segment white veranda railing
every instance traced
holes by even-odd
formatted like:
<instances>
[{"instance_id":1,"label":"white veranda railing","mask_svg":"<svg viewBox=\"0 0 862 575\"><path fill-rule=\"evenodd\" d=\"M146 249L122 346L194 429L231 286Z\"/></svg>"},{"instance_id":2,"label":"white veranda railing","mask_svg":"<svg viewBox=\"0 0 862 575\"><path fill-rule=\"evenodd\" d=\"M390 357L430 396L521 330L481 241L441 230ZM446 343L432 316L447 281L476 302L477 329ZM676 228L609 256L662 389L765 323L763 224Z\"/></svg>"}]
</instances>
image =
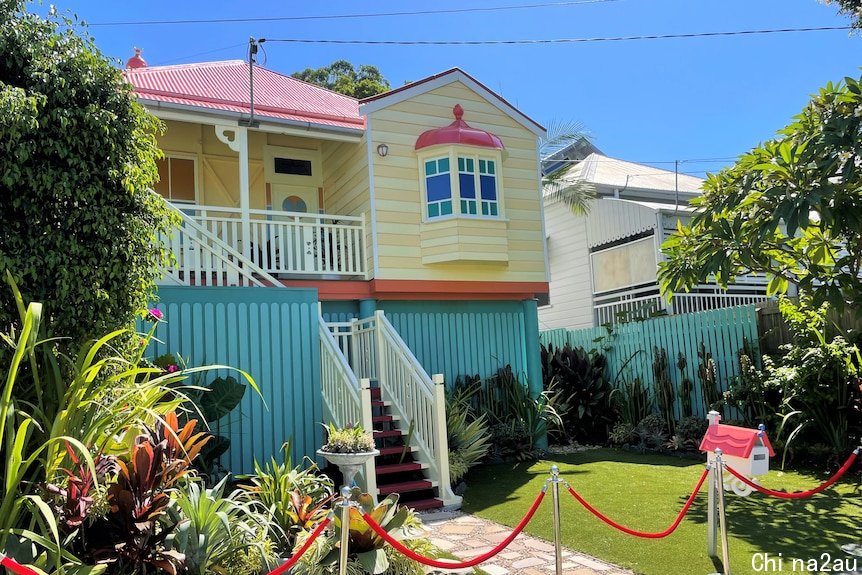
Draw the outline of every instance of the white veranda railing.
<instances>
[{"instance_id":1,"label":"white veranda railing","mask_svg":"<svg viewBox=\"0 0 862 575\"><path fill-rule=\"evenodd\" d=\"M248 257L257 266L272 274L354 276L366 276L365 225L365 216L350 216L249 209L249 220L244 220L240 211L235 208L199 205L183 205L182 209L209 232ZM248 233L248 247L244 246L244 233Z\"/></svg>"}]
</instances>

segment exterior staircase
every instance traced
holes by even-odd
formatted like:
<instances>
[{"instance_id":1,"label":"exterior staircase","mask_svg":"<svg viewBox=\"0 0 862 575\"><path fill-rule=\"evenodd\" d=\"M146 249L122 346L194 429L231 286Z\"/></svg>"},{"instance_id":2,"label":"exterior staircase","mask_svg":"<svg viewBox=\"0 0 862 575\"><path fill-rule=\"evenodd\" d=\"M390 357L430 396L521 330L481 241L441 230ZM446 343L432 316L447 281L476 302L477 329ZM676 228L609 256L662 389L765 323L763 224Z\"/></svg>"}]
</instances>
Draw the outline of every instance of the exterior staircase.
<instances>
[{"instance_id":1,"label":"exterior staircase","mask_svg":"<svg viewBox=\"0 0 862 575\"><path fill-rule=\"evenodd\" d=\"M426 477L425 472L429 466L416 460L416 447L409 445L410 437L407 431L402 429L400 419L396 416L389 414L389 404L381 399L381 391L379 387L371 387L372 420L374 428L373 436L380 453L375 462L375 471L378 494L384 496L393 493L399 493L399 502L419 511L444 507L444 501L437 497L435 491L436 483Z\"/></svg>"},{"instance_id":2,"label":"exterior staircase","mask_svg":"<svg viewBox=\"0 0 862 575\"><path fill-rule=\"evenodd\" d=\"M378 499L392 493L399 493L399 502L418 510L460 505L461 499L450 490L444 388L442 376L429 377L382 312L378 311L373 317L349 322L325 324L321 315L321 347L324 417L339 426L352 422L360 422L364 429L371 429L380 455L366 465L363 476L366 490Z\"/></svg>"}]
</instances>

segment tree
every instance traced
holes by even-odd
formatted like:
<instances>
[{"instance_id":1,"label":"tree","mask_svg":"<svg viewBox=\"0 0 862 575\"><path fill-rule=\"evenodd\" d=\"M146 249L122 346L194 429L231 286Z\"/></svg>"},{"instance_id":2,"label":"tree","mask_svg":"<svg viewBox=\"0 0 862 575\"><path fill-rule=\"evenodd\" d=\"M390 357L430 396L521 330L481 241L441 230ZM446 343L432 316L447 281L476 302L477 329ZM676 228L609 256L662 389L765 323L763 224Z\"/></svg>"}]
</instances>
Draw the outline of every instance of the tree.
<instances>
[{"instance_id":1,"label":"tree","mask_svg":"<svg viewBox=\"0 0 862 575\"><path fill-rule=\"evenodd\" d=\"M827 4L837 4L839 7L839 13L850 17L854 28L862 28L862 0L822 0Z\"/></svg>"},{"instance_id":2,"label":"tree","mask_svg":"<svg viewBox=\"0 0 862 575\"><path fill-rule=\"evenodd\" d=\"M671 293L706 281L714 275L720 285L725 286L737 276L751 272L765 274L770 278L768 294L785 292L790 283L811 294L815 307L826 301L838 308L862 305L862 139L862 86L859 79L846 78L844 82L822 88L790 125L781 130L778 137L761 145L740 157L735 165L709 177L705 183L703 196L693 201L698 211L689 226L682 226L662 246L668 260L660 264L659 278L664 293Z\"/></svg>"},{"instance_id":3,"label":"tree","mask_svg":"<svg viewBox=\"0 0 862 575\"><path fill-rule=\"evenodd\" d=\"M574 151L574 157L583 158L581 150L593 149L588 134L579 122L551 122L545 136L539 140L539 153L542 160L542 179L543 193L552 202L563 202L575 215L586 215L589 211L591 201L595 198L595 191L591 185L578 178L568 177L576 164L567 162L570 152ZM561 160L567 163L563 167L546 172L544 168Z\"/></svg>"},{"instance_id":4,"label":"tree","mask_svg":"<svg viewBox=\"0 0 862 575\"><path fill-rule=\"evenodd\" d=\"M337 60L330 65L316 69L310 68L292 74L293 77L339 93L359 99L366 98L390 90L390 85L378 68L372 65L360 65L357 70L350 62L344 60Z\"/></svg>"},{"instance_id":5,"label":"tree","mask_svg":"<svg viewBox=\"0 0 862 575\"><path fill-rule=\"evenodd\" d=\"M155 279L170 255L155 240L156 233L169 231L174 222L164 201L149 190L157 176L155 160L159 153L155 136L161 125L137 103L120 70L99 53L90 37L75 30L74 22L51 13L46 19L27 12L25 0L0 0L0 237L0 274L11 272L26 301L42 301L53 334L71 337L74 342L130 325L136 311L146 306ZM8 326L19 316L10 288L0 288L0 325Z\"/></svg>"}]
</instances>

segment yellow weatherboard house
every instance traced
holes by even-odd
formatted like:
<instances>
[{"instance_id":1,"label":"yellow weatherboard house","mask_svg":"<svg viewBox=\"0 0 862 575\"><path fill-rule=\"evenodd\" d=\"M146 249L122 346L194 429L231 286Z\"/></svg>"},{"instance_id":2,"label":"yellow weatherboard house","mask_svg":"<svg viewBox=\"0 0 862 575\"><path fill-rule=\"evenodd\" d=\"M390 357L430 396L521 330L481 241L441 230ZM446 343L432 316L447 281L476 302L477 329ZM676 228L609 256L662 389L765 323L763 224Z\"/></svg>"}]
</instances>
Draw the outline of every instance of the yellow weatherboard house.
<instances>
[{"instance_id":1,"label":"yellow weatherboard house","mask_svg":"<svg viewBox=\"0 0 862 575\"><path fill-rule=\"evenodd\" d=\"M322 440L320 421L373 429L380 455L368 463L361 479L374 496L398 492L417 509L459 503L449 486L444 390L462 375L490 376L508 365L536 395L541 390L536 295L548 291L538 150L545 129L457 67L361 102L240 60L149 68L138 53L127 63L126 76L141 104L165 122L157 190L182 215L182 225L164 240L177 258L159 290L160 304L169 322L159 328L156 353L178 353L191 364L212 363L234 365L250 373L260 385L262 397L247 393L239 412L219 424L232 441L221 463L234 472L250 471L253 463L279 451L282 443L291 438L297 455L313 455Z\"/></svg>"}]
</instances>

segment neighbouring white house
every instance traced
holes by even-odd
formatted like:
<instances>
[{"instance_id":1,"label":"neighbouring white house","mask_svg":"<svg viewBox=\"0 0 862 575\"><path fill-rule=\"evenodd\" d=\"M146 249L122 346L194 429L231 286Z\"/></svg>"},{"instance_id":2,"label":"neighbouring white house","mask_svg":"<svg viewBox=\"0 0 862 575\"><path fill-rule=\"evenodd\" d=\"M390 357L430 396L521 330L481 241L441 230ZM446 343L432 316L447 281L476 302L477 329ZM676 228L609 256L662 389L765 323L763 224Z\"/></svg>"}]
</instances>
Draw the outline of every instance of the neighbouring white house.
<instances>
[{"instance_id":1,"label":"neighbouring white house","mask_svg":"<svg viewBox=\"0 0 862 575\"><path fill-rule=\"evenodd\" d=\"M688 202L699 194L704 180L691 175L608 157L589 145L578 144L578 151L588 153L579 157L577 152L561 159L556 155L545 162L545 171L567 169L560 181L564 185L587 185L596 194L587 215L576 215L550 191L545 192L544 215L550 274L548 299L540 300L539 315L540 329L592 327L662 314L679 314L758 302L766 299L766 280L762 277L745 276L724 291L714 284L701 285L687 293L676 293L670 304L661 297L656 277L659 263L662 259L660 245L676 229L678 221L688 222L693 212Z\"/></svg>"}]
</instances>

